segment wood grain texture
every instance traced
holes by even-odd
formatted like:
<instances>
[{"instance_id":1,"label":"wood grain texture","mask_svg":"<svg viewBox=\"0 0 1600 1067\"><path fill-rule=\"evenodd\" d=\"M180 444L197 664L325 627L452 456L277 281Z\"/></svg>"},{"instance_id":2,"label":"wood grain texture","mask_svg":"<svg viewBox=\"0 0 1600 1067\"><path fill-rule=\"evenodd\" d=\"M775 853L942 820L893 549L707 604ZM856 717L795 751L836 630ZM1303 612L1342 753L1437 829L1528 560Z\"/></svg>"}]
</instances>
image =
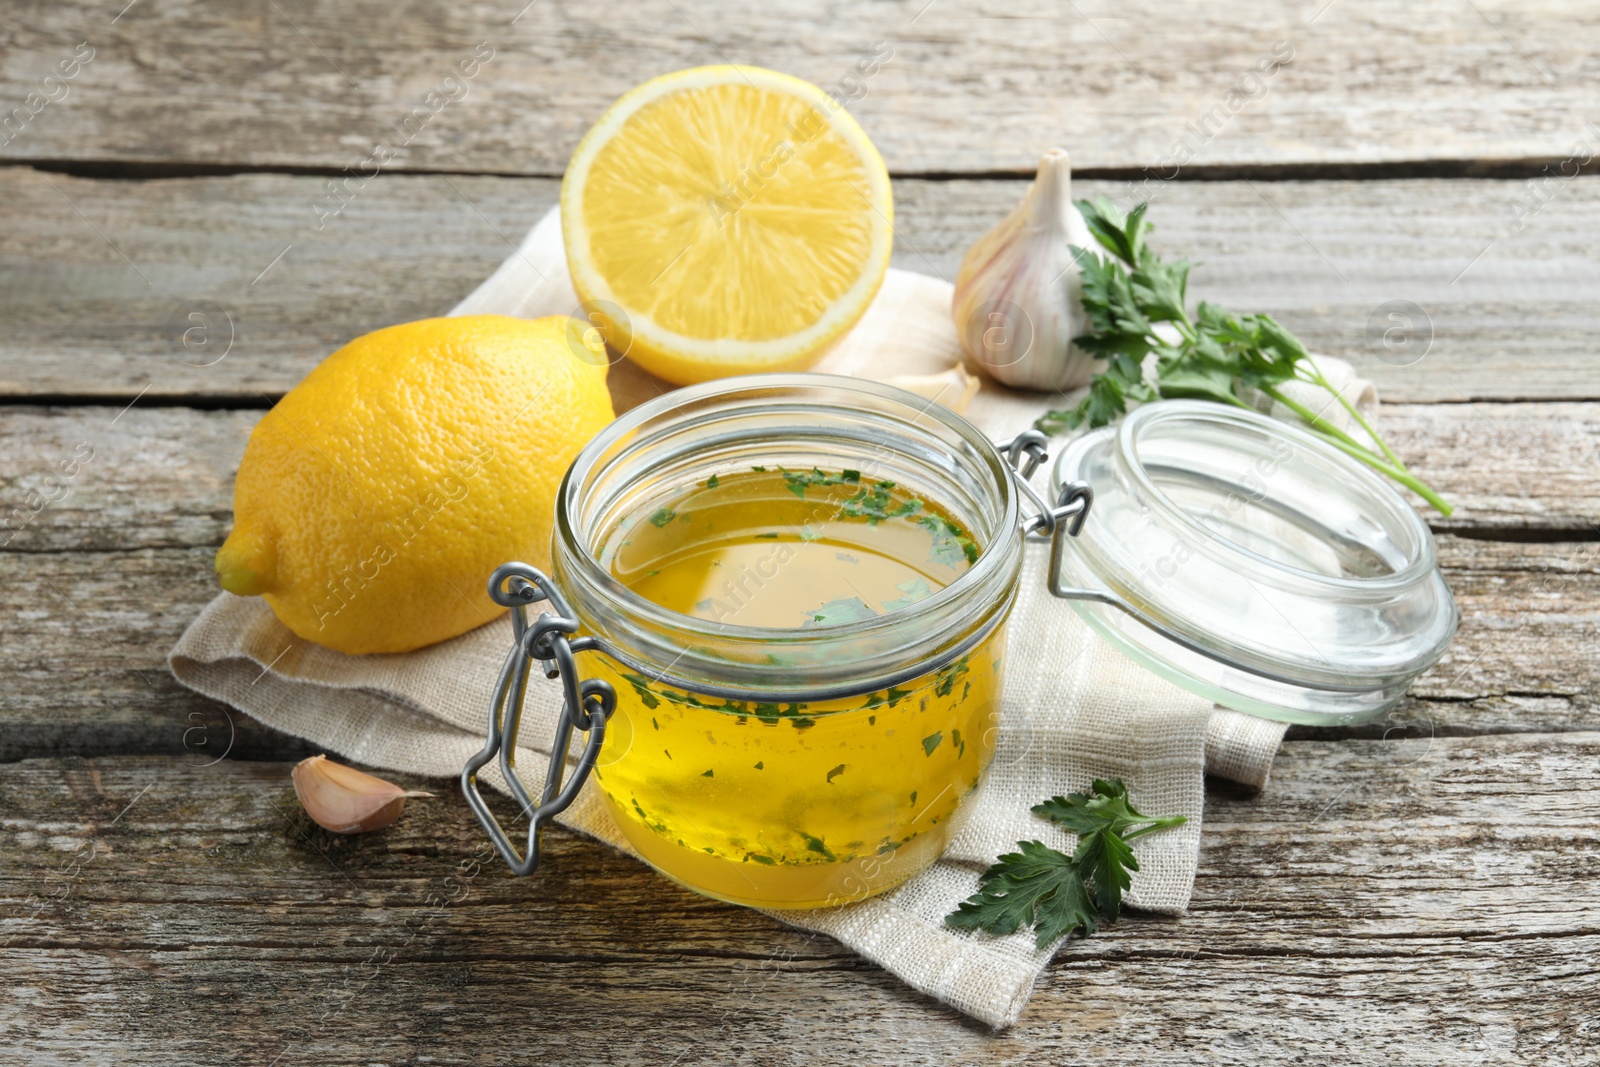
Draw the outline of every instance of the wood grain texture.
<instances>
[{"instance_id":1,"label":"wood grain texture","mask_svg":"<svg viewBox=\"0 0 1600 1067\"><path fill-rule=\"evenodd\" d=\"M207 763L217 758L285 758L315 754L305 743L263 726L242 713L179 686L164 664L174 640L215 593L211 563L215 548L172 550L137 549L126 552L42 554L0 552L0 582L13 583L0 604L4 693L0 697L0 763L37 754L166 753Z\"/></svg>"},{"instance_id":2,"label":"wood grain texture","mask_svg":"<svg viewBox=\"0 0 1600 1067\"><path fill-rule=\"evenodd\" d=\"M8 678L0 759L59 753L215 753L236 730L245 755L297 754L304 747L273 733L177 686L165 670L164 657L181 632L216 591L211 559L230 526L232 474L258 412L144 407L0 408L0 453L10 458L0 493L10 530L0 530L0 667ZM1600 699L1600 672L1592 656L1600 607L1600 540L1500 543L1481 537L1591 538L1600 514L1593 442L1600 404L1502 405L1407 405L1384 411L1396 444L1462 508L1449 522L1470 536L1442 535L1440 556L1463 612L1463 631L1443 662L1417 683L1411 700L1369 734L1394 729L1414 734L1586 729ZM1518 448L1488 449L1476 419L1490 418Z\"/></svg>"},{"instance_id":3,"label":"wood grain texture","mask_svg":"<svg viewBox=\"0 0 1600 1067\"><path fill-rule=\"evenodd\" d=\"M0 813L9 831L0 847L0 926L14 992L0 1008L0 1037L32 1063L71 1062L90 1040L116 1045L118 1063L463 1063L506 1062L836 1064L1063 1063L1331 1063L1386 1055L1414 1064L1477 1062L1592 1063L1600 980L1591 963L1600 947L1600 735L1287 744L1262 795L1214 790L1206 805L1200 869L1190 914L1172 919L1135 915L1060 952L1015 1031L992 1036L825 939L685 892L596 843L551 831L547 867L530 879L512 879L486 856L479 830L454 790L416 802L389 831L350 839L319 831L297 806L284 764L227 762L203 769L176 759L28 760L0 776Z\"/></svg>"},{"instance_id":4,"label":"wood grain texture","mask_svg":"<svg viewBox=\"0 0 1600 1067\"><path fill-rule=\"evenodd\" d=\"M1220 6L1151 0L1060 5L1041 0L996 5L965 0L740 4L725 0L653 0L580 4L478 0L448 5L290 0L229 5L144 3L120 16L105 5L28 0L10 10L14 29L0 54L0 100L20 106L81 42L95 51L76 78L42 88L58 98L9 132L3 158L134 161L357 168L378 143L395 149L395 168L559 175L579 137L616 97L647 77L690 66L732 62L772 67L809 79L846 100L896 173L967 172L1030 168L1046 146L1066 144L1081 167L1142 168L1178 160L1209 167L1433 161L1483 162L1563 159L1591 121L1600 17L1592 6L1555 0L1463 4L1440 0L1395 5L1372 0L1284 5L1258 0ZM468 79L458 67L476 51L489 59Z\"/></svg>"},{"instance_id":5,"label":"wood grain texture","mask_svg":"<svg viewBox=\"0 0 1600 1067\"><path fill-rule=\"evenodd\" d=\"M145 399L130 407L40 407L0 404L0 527L0 548L26 552L113 551L220 544L231 522L233 476L260 411L151 407ZM1600 540L1600 402L1382 406L1379 424L1387 438L1418 475L1440 490L1456 507L1449 519L1418 503L1421 514L1439 531L1474 537L1575 541Z\"/></svg>"},{"instance_id":6,"label":"wood grain texture","mask_svg":"<svg viewBox=\"0 0 1600 1067\"><path fill-rule=\"evenodd\" d=\"M272 175L129 182L69 178L21 168L0 168L0 197L8 206L0 246L0 396L210 397L262 404L291 387L325 355L361 332L444 312L488 275L557 197L557 182L540 179L386 175L370 184L319 231L313 206L326 179ZM1600 398L1600 362L1577 358L1600 332L1600 180L1585 177L1557 185L1547 205L1518 231L1514 203L1523 186L1510 181L1258 182L1168 182L1145 189L1118 182L1078 182L1079 194L1153 198L1157 250L1197 261L1191 296L1276 315L1317 351L1352 359L1390 402ZM962 253L1022 195L1024 182L897 180L897 265L953 280Z\"/></svg>"},{"instance_id":7,"label":"wood grain texture","mask_svg":"<svg viewBox=\"0 0 1600 1067\"><path fill-rule=\"evenodd\" d=\"M7 679L0 761L44 754L163 753L212 758L233 740L236 756L262 758L306 753L304 747L178 685L165 668L165 656L185 627L217 592L211 568L214 546L112 552L0 553L0 617L6 620L0 667ZM1418 680L1407 700L1386 719L1355 731L1357 736L1434 736L1589 729L1600 706L1600 668L1593 657L1600 614L1600 543L1512 544L1442 537L1442 561L1463 615L1463 628L1442 663ZM1348 737L1352 731L1299 731L1298 737Z\"/></svg>"}]
</instances>

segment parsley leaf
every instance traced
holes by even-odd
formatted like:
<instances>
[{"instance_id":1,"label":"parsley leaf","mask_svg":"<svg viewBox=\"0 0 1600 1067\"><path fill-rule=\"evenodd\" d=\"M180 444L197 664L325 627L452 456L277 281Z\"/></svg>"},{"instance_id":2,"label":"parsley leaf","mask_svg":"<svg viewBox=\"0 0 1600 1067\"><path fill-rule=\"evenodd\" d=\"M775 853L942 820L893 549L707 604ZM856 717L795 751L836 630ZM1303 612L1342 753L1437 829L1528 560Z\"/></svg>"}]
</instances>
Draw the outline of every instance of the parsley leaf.
<instances>
[{"instance_id":1,"label":"parsley leaf","mask_svg":"<svg viewBox=\"0 0 1600 1067\"><path fill-rule=\"evenodd\" d=\"M916 514L923 507L922 501L914 498L908 499L893 507L889 507L895 482L881 481L859 489L841 505L840 514L850 517L866 519L870 525L875 525L886 519ZM847 470L846 474L855 474L858 482L860 473Z\"/></svg>"},{"instance_id":2,"label":"parsley leaf","mask_svg":"<svg viewBox=\"0 0 1600 1067\"><path fill-rule=\"evenodd\" d=\"M1052 798L1034 807L1031 811L1079 834L1080 842L1073 858L1074 865L1085 879L1093 884L1098 907L1112 922L1120 912L1121 897L1131 884L1130 872L1139 870L1138 862L1127 842L1139 835L1183 823L1186 819L1182 816L1159 818L1146 816L1136 810L1129 801L1126 787L1120 779L1093 781L1090 794L1076 793Z\"/></svg>"},{"instance_id":3,"label":"parsley leaf","mask_svg":"<svg viewBox=\"0 0 1600 1067\"><path fill-rule=\"evenodd\" d=\"M650 680L635 674L623 673L622 676L634 690L640 701L646 709L654 709L660 705L660 701L650 689Z\"/></svg>"},{"instance_id":4,"label":"parsley leaf","mask_svg":"<svg viewBox=\"0 0 1600 1067\"><path fill-rule=\"evenodd\" d=\"M924 578L917 577L895 585L896 589L902 593L900 597L884 602L884 611L893 612L912 605L933 595L933 591Z\"/></svg>"},{"instance_id":5,"label":"parsley leaf","mask_svg":"<svg viewBox=\"0 0 1600 1067\"><path fill-rule=\"evenodd\" d=\"M1003 855L980 877L979 890L944 920L952 927L1006 936L1025 924L1034 927L1039 948L1076 931L1087 937L1096 931L1099 918L1112 923L1119 917L1123 893L1131 886L1131 873L1140 869L1129 842L1136 837L1187 822L1184 816L1152 817L1138 812L1129 802L1127 788L1120 779L1094 781L1090 792L1053 797L1032 808L1033 812L1079 834L1079 845L1071 857L1036 841L1019 843L1020 852Z\"/></svg>"},{"instance_id":6,"label":"parsley leaf","mask_svg":"<svg viewBox=\"0 0 1600 1067\"><path fill-rule=\"evenodd\" d=\"M809 851L820 854L827 860L831 862L838 859L822 838L815 837L800 830L800 835Z\"/></svg>"},{"instance_id":7,"label":"parsley leaf","mask_svg":"<svg viewBox=\"0 0 1600 1067\"><path fill-rule=\"evenodd\" d=\"M1107 922L1114 922L1119 917L1122 894L1131 886L1131 872L1138 869L1138 861L1124 838L1114 833L1102 831L1083 836L1072 859L1074 867L1085 880L1093 884L1097 906L1107 917Z\"/></svg>"},{"instance_id":8,"label":"parsley leaf","mask_svg":"<svg viewBox=\"0 0 1600 1067\"><path fill-rule=\"evenodd\" d=\"M809 628L840 625L876 617L878 613L858 597L833 600L810 612L802 624L802 628Z\"/></svg>"},{"instance_id":9,"label":"parsley leaf","mask_svg":"<svg viewBox=\"0 0 1600 1067\"><path fill-rule=\"evenodd\" d=\"M1043 948L1059 938L1077 931L1088 937L1098 929L1096 914L1082 879L1071 858L1035 840L1018 843L1019 852L1004 855L980 876L980 891L945 918L946 924L957 929L979 930L1004 937L1027 925L1035 930L1037 947Z\"/></svg>"},{"instance_id":10,"label":"parsley leaf","mask_svg":"<svg viewBox=\"0 0 1600 1067\"><path fill-rule=\"evenodd\" d=\"M853 470L845 470L837 475L827 473L815 468L810 472L793 472L781 469L788 489L803 499L808 487L819 486L824 487L860 483L860 472Z\"/></svg>"},{"instance_id":11,"label":"parsley leaf","mask_svg":"<svg viewBox=\"0 0 1600 1067\"><path fill-rule=\"evenodd\" d=\"M959 567L964 560L969 565L976 562L979 552L977 544L954 523L947 519L933 515L924 515L911 520L927 529L932 536L930 561L952 567Z\"/></svg>"},{"instance_id":12,"label":"parsley leaf","mask_svg":"<svg viewBox=\"0 0 1600 1067\"><path fill-rule=\"evenodd\" d=\"M1412 473L1357 409L1326 378L1301 342L1268 314L1239 315L1202 301L1191 318L1187 306L1187 281L1192 266L1187 260L1165 261L1147 247L1146 203L1124 215L1108 198L1076 201L1090 233L1108 257L1075 246L1071 250L1081 273L1080 297L1090 331L1073 342L1106 364L1075 407L1046 413L1034 425L1046 433L1107 425L1126 412L1128 403L1178 398L1196 399L1249 408L1241 392L1254 389L1296 414L1309 429L1335 447L1417 493L1443 515L1450 516L1453 507ZM1361 440L1281 389L1292 381L1323 388L1371 442Z\"/></svg>"}]
</instances>

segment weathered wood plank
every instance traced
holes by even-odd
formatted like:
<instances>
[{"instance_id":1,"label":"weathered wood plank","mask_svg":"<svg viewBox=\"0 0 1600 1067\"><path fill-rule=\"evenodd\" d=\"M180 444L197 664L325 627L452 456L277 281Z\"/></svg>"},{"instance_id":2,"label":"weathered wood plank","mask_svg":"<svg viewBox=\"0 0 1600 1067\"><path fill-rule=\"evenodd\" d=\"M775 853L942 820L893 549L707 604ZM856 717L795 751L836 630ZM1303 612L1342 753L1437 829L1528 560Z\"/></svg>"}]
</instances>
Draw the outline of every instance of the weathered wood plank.
<instances>
[{"instance_id":1,"label":"weathered wood plank","mask_svg":"<svg viewBox=\"0 0 1600 1067\"><path fill-rule=\"evenodd\" d=\"M0 477L0 547L23 551L102 551L220 544L231 522L233 474L261 411L150 407L142 400L131 408L0 406L0 454L8 458ZM1438 488L1457 508L1448 519L1423 506L1422 515L1441 532L1547 540L1600 540L1600 402L1383 406L1379 420L1384 434L1417 474Z\"/></svg>"},{"instance_id":2,"label":"weathered wood plank","mask_svg":"<svg viewBox=\"0 0 1600 1067\"><path fill-rule=\"evenodd\" d=\"M1439 538L1441 563L1463 620L1456 641L1439 664L1416 681L1409 700L1390 719L1428 737L1440 732L1475 733L1494 721L1497 729L1540 730L1543 723L1566 722L1566 728L1586 729L1600 700L1600 666L1592 662L1600 620L1593 597L1600 593L1600 542L1511 545L1447 536Z\"/></svg>"},{"instance_id":3,"label":"weathered wood plank","mask_svg":"<svg viewBox=\"0 0 1600 1067\"><path fill-rule=\"evenodd\" d=\"M202 765L225 755L238 759L283 758L313 754L304 742L264 726L248 716L179 686L165 667L165 652L213 594L210 561L215 549L135 550L129 552L42 554L0 552L0 583L18 583L0 598L0 658L6 683L0 702L0 762L41 754L159 753L185 756Z\"/></svg>"},{"instance_id":4,"label":"weathered wood plank","mask_svg":"<svg viewBox=\"0 0 1600 1067\"><path fill-rule=\"evenodd\" d=\"M163 667L165 652L215 590L210 558L230 525L232 476L258 412L135 407L0 408L0 452L8 457L8 475L0 489L7 529L0 555L0 607L9 690L0 759L53 753L186 752L209 756L235 738L235 755L269 756L303 751L302 746L176 686ZM1504 544L1447 536L1440 539L1444 561L1466 620L1458 644L1387 725L1419 734L1582 728L1600 696L1592 654L1600 543ZM1409 405L1388 408L1384 417L1396 444L1461 507L1450 527L1474 533L1558 537L1591 532L1597 519L1594 404L1528 405ZM1489 419L1511 446L1488 449L1478 419Z\"/></svg>"},{"instance_id":5,"label":"weathered wood plank","mask_svg":"<svg viewBox=\"0 0 1600 1067\"><path fill-rule=\"evenodd\" d=\"M0 235L0 308L10 336L0 368L0 391L14 395L38 392L123 396L229 396L260 405L289 388L331 351L369 329L446 312L512 252L528 227L556 200L557 182L433 177L427 191L398 176L376 182L319 232L312 206L323 184L316 178L255 177L104 184L10 168L0 173L0 188L16 192Z\"/></svg>"},{"instance_id":6,"label":"weathered wood plank","mask_svg":"<svg viewBox=\"0 0 1600 1067\"><path fill-rule=\"evenodd\" d=\"M486 858L477 826L449 786L383 833L348 839L318 831L296 806L284 764L227 762L205 769L174 759L35 760L0 768L0 920L14 992L0 1012L6 1046L42 1064L76 1059L89 1036L117 1044L119 1062L403 1062L480 1063L513 1046L530 1058L592 1062L861 1063L863 1046L894 1062L1319 1063L1388 1053L1410 1063L1456 1063L1469 1053L1509 1062L1581 1062L1593 1035L1600 908L1600 734L1535 737L1287 744L1262 795L1214 791L1206 803L1201 865L1191 913L1177 920L1135 915L1060 954L1015 1031L994 1037L912 992L831 942L690 894L593 842L552 831L546 868L530 880L511 879Z\"/></svg>"},{"instance_id":7,"label":"weathered wood plank","mask_svg":"<svg viewBox=\"0 0 1600 1067\"><path fill-rule=\"evenodd\" d=\"M0 198L7 221L0 237L0 396L231 397L259 405L291 387L330 350L372 328L442 313L486 277L557 196L552 180L388 175L372 182L319 231L314 208L325 179L272 175L134 182L79 179L0 167ZM1118 182L1079 182L1081 194L1153 195L1158 249L1199 261L1190 292L1242 310L1271 311L1319 351L1355 360L1388 401L1600 399L1600 364L1580 357L1600 330L1600 182L1585 178L1555 185L1552 202L1517 231L1513 204L1523 187L1508 181L1172 182L1142 191ZM952 279L964 249L1021 196L1021 181L897 181L897 265ZM1393 301L1417 328L1408 348L1382 348ZM183 334L209 306L211 333Z\"/></svg>"},{"instance_id":8,"label":"weathered wood plank","mask_svg":"<svg viewBox=\"0 0 1600 1067\"><path fill-rule=\"evenodd\" d=\"M1448 519L1427 508L1422 512L1436 531L1457 533L1470 537L1528 537L1552 540L1563 534L1574 541L1600 538L1600 403L1472 404L1382 405L1379 428L1394 449L1430 484L1447 487L1444 492L1456 509Z\"/></svg>"},{"instance_id":9,"label":"weathered wood plank","mask_svg":"<svg viewBox=\"0 0 1600 1067\"><path fill-rule=\"evenodd\" d=\"M753 63L794 73L836 92L854 111L896 172L967 172L1030 167L1043 147L1065 143L1082 166L1117 168L1445 161L1563 160L1594 118L1591 105L1600 20L1591 6L1566 2L1462 4L1433 0L1399 6L1361 0L1288 6L1255 0L1218 7L1165 0L1059 5L1031 0L996 7L955 0L811 4L676 0L573 5L476 0L447 7L310 0L223 6L142 4L122 15L108 5L30 1L11 13L18 30L0 53L0 99L25 109L4 140L4 158L174 162L367 169L376 144L392 148L394 168L558 175L582 133L618 95L649 76L703 63ZM70 79L42 82L76 54L93 56Z\"/></svg>"},{"instance_id":10,"label":"weathered wood plank","mask_svg":"<svg viewBox=\"0 0 1600 1067\"><path fill-rule=\"evenodd\" d=\"M4 620L0 665L8 684L2 699L7 728L0 732L0 760L52 754L186 753L210 759L238 729L249 754L263 756L304 750L179 686L164 669L165 656L185 627L215 593L211 545L118 551L0 552L0 620ZM1445 536L1441 541L1444 564L1464 616L1462 631L1444 661L1417 682L1412 695L1387 721L1366 728L1366 734L1432 735L1588 729L1600 704L1600 666L1593 657L1600 606L1600 543L1506 544Z\"/></svg>"}]
</instances>

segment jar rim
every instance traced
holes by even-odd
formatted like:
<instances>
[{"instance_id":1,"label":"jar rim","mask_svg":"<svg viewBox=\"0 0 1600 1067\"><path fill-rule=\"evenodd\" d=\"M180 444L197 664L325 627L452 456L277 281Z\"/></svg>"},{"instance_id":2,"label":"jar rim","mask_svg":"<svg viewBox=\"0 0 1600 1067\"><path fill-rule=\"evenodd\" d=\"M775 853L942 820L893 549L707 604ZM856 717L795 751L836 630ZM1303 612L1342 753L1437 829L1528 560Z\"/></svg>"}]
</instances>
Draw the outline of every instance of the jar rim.
<instances>
[{"instance_id":1,"label":"jar rim","mask_svg":"<svg viewBox=\"0 0 1600 1067\"><path fill-rule=\"evenodd\" d=\"M1285 580L1332 591L1382 593L1415 585L1437 566L1436 546L1421 518L1378 475L1363 465L1345 462L1345 457L1311 432L1252 410L1234 409L1203 401L1173 400L1138 408L1118 427L1117 463L1145 494L1145 502L1184 529L1198 536L1197 548L1217 558L1231 557L1271 571ZM1226 537L1221 537L1170 497L1154 480L1140 457L1139 443L1154 427L1185 423L1203 422L1262 430L1339 463L1345 476L1359 480L1371 499L1384 505L1393 531L1403 530L1411 547L1405 565L1377 575L1334 575L1308 569L1259 553Z\"/></svg>"},{"instance_id":2,"label":"jar rim","mask_svg":"<svg viewBox=\"0 0 1600 1067\"><path fill-rule=\"evenodd\" d=\"M702 632L731 643L761 643L807 654L842 644L877 641L921 627L947 633L953 623L939 623L979 589L1007 578L1014 583L1021 564L1020 503L1009 465L991 440L970 422L941 405L894 386L847 376L802 372L740 376L693 385L659 396L624 413L581 449L560 485L554 534L560 562L576 570L576 582L597 592L610 620L685 633ZM680 411L702 410L707 424L748 411L753 404L812 399L818 408L836 415L859 409L863 426L870 424L867 404L847 409L838 401L854 396L877 404L872 415L902 425L908 432L940 430L958 437L984 469L983 487L994 499L995 522L983 534L976 560L953 581L923 599L891 613L826 627L756 627L704 619L665 608L623 584L597 556L591 531L582 531L586 490L626 458L637 456L674 428L670 422L643 437L629 438ZM753 667L744 661L716 660L732 669ZM1008 610L1011 596L1002 604L986 605L986 610ZM861 692L883 687L863 681ZM886 409L902 412L902 417L884 416ZM691 652L685 641L679 659ZM610 611L627 618L613 620Z\"/></svg>"}]
</instances>

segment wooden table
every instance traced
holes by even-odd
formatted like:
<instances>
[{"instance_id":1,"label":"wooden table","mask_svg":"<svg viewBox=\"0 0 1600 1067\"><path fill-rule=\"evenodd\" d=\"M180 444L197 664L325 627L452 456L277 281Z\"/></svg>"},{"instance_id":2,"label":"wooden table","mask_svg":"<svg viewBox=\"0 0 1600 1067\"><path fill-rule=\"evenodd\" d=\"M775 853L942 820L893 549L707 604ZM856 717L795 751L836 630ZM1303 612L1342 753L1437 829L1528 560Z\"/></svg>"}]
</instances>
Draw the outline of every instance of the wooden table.
<instances>
[{"instance_id":1,"label":"wooden table","mask_svg":"<svg viewBox=\"0 0 1600 1067\"><path fill-rule=\"evenodd\" d=\"M1600 183L1575 171L1600 149L1600 8L1559 2L1310 0L1296 5L920 0L903 3L497 2L17 0L5 17L0 144L0 505L0 686L0 856L0 1045L9 1063L1050 1063L1600 1063L1600 645L1600 457ZM898 265L951 278L964 247L1017 199L1042 148L1069 146L1085 193L1153 196L1158 246L1197 259L1194 294L1278 316L1318 350L1351 359L1379 385L1390 442L1459 508L1432 525L1465 621L1454 649L1386 722L1355 730L1293 730L1261 795L1213 784L1192 911L1178 920L1136 916L1061 952L1015 1030L992 1035L826 940L690 895L588 840L555 830L542 876L517 881L490 867L459 891L445 881L482 838L453 786L384 834L345 839L318 832L294 803L287 770L310 749L178 687L164 655L215 589L210 562L230 523L231 475L259 414L328 352L360 332L442 312L483 278L556 197L563 164L584 128L628 85L673 68L728 60L779 67L845 93L895 173ZM381 142L397 153L375 178L346 182ZM1391 310L1411 317L1409 346L1383 348ZM459 59L492 54L473 78L446 82ZM209 313L213 334L182 340L195 310ZM888 52L879 72L852 82L858 59Z\"/></svg>"}]
</instances>

